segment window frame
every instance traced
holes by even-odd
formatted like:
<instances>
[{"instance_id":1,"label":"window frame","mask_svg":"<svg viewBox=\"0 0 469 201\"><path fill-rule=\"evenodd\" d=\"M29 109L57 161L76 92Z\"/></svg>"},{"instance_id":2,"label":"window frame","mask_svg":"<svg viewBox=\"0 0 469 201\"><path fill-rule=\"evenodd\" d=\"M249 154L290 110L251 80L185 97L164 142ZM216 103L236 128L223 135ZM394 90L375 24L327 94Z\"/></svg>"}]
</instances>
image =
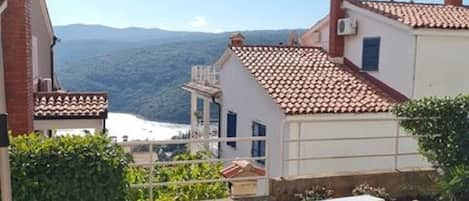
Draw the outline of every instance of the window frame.
<instances>
[{"instance_id":1,"label":"window frame","mask_svg":"<svg viewBox=\"0 0 469 201\"><path fill-rule=\"evenodd\" d=\"M375 37L364 37L362 43L362 62L361 69L362 71L371 72L379 72L380 67L380 63L381 43L381 37L377 36ZM366 57L365 49L371 47L366 47L367 42L374 41L376 41L377 39L377 54L375 59L377 60L376 66L368 66L370 65L366 62L370 59Z\"/></svg>"},{"instance_id":2,"label":"window frame","mask_svg":"<svg viewBox=\"0 0 469 201\"><path fill-rule=\"evenodd\" d=\"M264 141L252 141L251 152L251 157L264 157L266 153L266 142ZM263 137L267 136L267 126L264 124L254 121L252 123L252 136L255 137ZM265 165L265 161L263 160L255 160L260 164ZM262 130L263 132L263 133L261 132Z\"/></svg>"},{"instance_id":3,"label":"window frame","mask_svg":"<svg viewBox=\"0 0 469 201\"><path fill-rule=\"evenodd\" d=\"M227 121L226 132L226 137L229 138L233 137L236 138L237 136L237 113L230 111L228 111L227 116L226 123ZM227 141L226 144L231 147L236 149L237 145L236 141ZM232 128L230 126L230 116L233 118L234 115L234 127ZM229 129L235 129L233 130L234 134L230 135L232 130Z\"/></svg>"}]
</instances>

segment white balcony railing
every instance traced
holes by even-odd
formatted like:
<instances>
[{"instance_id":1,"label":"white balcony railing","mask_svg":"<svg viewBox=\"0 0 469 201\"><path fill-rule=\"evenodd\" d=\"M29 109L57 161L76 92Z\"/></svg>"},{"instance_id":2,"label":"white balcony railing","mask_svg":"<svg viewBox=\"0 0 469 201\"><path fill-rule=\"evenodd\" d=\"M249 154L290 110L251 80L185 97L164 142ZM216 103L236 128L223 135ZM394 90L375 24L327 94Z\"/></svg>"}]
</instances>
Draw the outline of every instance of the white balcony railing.
<instances>
[{"instance_id":1,"label":"white balcony railing","mask_svg":"<svg viewBox=\"0 0 469 201\"><path fill-rule=\"evenodd\" d=\"M215 67L213 66L194 66L192 67L191 80L192 82L204 85L214 86L218 86L219 84L219 73Z\"/></svg>"},{"instance_id":2,"label":"white balcony railing","mask_svg":"<svg viewBox=\"0 0 469 201\"><path fill-rule=\"evenodd\" d=\"M269 178L269 159L269 142L266 137L239 137L237 138L219 138L197 139L183 139L177 140L155 141L138 141L122 142L118 144L125 149L123 150L132 150L132 148L140 146L149 146L148 153L154 153L154 147L163 145L184 144L190 145L204 143L220 143L232 141L235 142L243 142L264 141L266 147L265 156L259 157L254 157L250 156L231 158L219 158L213 157L208 159L198 160L161 161L152 159L142 162L137 162L130 165L134 167L149 168L148 174L148 178L154 178L155 168L162 166L172 166L186 164L215 163L221 163L228 164L235 161L244 160L253 162L261 160L265 161L265 166L264 168L265 172L264 176L249 176L238 178L201 179L195 180L186 180L166 182L154 182L153 179L148 179L148 183L132 184L130 187L134 189L139 189L144 188L148 189L149 194L148 199L152 201L154 200L153 192L155 188L163 186L176 185L184 185L208 183L246 181L256 180L259 184L261 182L265 188L263 197L269 195L269 184L268 186Z\"/></svg>"}]
</instances>

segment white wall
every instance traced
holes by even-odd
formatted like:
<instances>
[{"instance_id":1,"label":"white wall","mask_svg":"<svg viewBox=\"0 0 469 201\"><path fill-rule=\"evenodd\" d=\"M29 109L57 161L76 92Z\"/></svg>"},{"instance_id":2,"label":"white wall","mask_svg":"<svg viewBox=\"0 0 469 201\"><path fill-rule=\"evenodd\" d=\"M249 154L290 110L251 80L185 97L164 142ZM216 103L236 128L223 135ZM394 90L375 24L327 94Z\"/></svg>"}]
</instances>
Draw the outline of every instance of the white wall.
<instances>
[{"instance_id":1,"label":"white wall","mask_svg":"<svg viewBox=\"0 0 469 201\"><path fill-rule=\"evenodd\" d=\"M221 72L220 77L223 94L222 95L222 122L221 133L222 137L226 137L226 124L228 110L237 113L237 137L252 137L252 122L255 121L266 125L266 135L269 140L271 145L269 173L271 177L276 177L280 175L280 149L279 149L282 126L282 122L284 115L277 104L273 100L266 90L262 88L248 71L246 67L242 66L238 58L232 55L223 66ZM247 157L251 157L251 142L238 142L236 150L225 143L222 144L222 158Z\"/></svg>"},{"instance_id":2,"label":"white wall","mask_svg":"<svg viewBox=\"0 0 469 201\"><path fill-rule=\"evenodd\" d=\"M313 27L304 33L301 38L302 45L307 46L322 47L324 50L329 51L329 23L325 23L324 25L318 28L314 27ZM319 42L315 41L314 34L314 32L319 32Z\"/></svg>"},{"instance_id":3,"label":"white wall","mask_svg":"<svg viewBox=\"0 0 469 201\"><path fill-rule=\"evenodd\" d=\"M288 176L321 175L353 172L387 170L403 169L429 167L428 163L424 162L423 157L417 154L417 147L416 140L410 137L401 129L399 129L397 122L390 117L383 118L386 114L340 114L320 115L314 120L304 120L287 122L288 132L285 141L292 140L300 140L287 142L286 154L285 159L306 159L304 160L291 160L284 163L285 167L284 174ZM400 137L398 141L395 140L399 130ZM396 153L405 154L400 156L395 156Z\"/></svg>"},{"instance_id":4,"label":"white wall","mask_svg":"<svg viewBox=\"0 0 469 201\"><path fill-rule=\"evenodd\" d=\"M417 40L417 49L415 98L426 96L454 96L463 93L469 93L469 58L469 37L459 36L443 36L419 35Z\"/></svg>"},{"instance_id":5,"label":"white wall","mask_svg":"<svg viewBox=\"0 0 469 201\"><path fill-rule=\"evenodd\" d=\"M379 72L369 72L369 74L375 77L408 97L412 97L413 87L415 41L415 37L408 30L404 30L376 19L372 16L365 16L365 14L356 12L349 9L347 11L347 15L357 20L358 24L358 31L356 35L348 36L345 37L345 41L344 56L358 66L361 67L362 63L362 55L363 39L366 37L381 37Z\"/></svg>"},{"instance_id":6,"label":"white wall","mask_svg":"<svg viewBox=\"0 0 469 201\"><path fill-rule=\"evenodd\" d=\"M1 41L2 36L2 32L1 27L3 26L0 26L0 114L5 113L6 113L6 99L5 88L4 69L3 60L2 39ZM1 15L0 17L0 25L2 22ZM1 11L0 13L1 14Z\"/></svg>"}]
</instances>

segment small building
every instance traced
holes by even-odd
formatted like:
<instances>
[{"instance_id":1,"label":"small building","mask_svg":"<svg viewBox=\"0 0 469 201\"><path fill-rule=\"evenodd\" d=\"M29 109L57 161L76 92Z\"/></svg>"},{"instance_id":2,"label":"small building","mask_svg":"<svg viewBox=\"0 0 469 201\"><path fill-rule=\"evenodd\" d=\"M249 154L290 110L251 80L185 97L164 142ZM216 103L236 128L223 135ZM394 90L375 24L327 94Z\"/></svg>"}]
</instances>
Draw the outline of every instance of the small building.
<instances>
[{"instance_id":1,"label":"small building","mask_svg":"<svg viewBox=\"0 0 469 201\"><path fill-rule=\"evenodd\" d=\"M258 180L254 179L248 179L252 178L265 176L265 169L261 168L254 165L248 161L243 160L241 161L235 161L230 165L225 168L221 171L224 178L232 179L235 178L239 179L246 178L246 180L239 180L230 182L230 193L233 198L241 198L252 197L256 196L257 191L258 187Z\"/></svg>"},{"instance_id":2,"label":"small building","mask_svg":"<svg viewBox=\"0 0 469 201\"><path fill-rule=\"evenodd\" d=\"M85 93L81 92L69 92L62 89L54 72L53 48L58 39L54 34L53 29L45 0L16 0L12 1L1 1L4 12L1 17L1 32L0 46L2 51L0 55L0 113L8 115L8 128L14 135L27 134L34 132L40 132L52 136L55 129L72 129L89 128L94 129L98 132L104 132L107 115L108 99L106 93L98 92Z\"/></svg>"}]
</instances>

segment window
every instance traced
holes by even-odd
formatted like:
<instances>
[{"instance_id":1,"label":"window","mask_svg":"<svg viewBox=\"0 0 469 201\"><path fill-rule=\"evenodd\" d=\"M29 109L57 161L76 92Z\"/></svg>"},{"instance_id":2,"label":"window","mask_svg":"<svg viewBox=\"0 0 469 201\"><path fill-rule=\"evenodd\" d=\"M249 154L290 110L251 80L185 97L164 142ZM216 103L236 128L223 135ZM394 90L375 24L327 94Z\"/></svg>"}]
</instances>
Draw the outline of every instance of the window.
<instances>
[{"instance_id":1,"label":"window","mask_svg":"<svg viewBox=\"0 0 469 201\"><path fill-rule=\"evenodd\" d=\"M227 137L234 137L234 139L237 135L236 130L237 132L237 114L233 112L229 111L227 115ZM236 148L236 142L234 141L230 141L226 144L232 147Z\"/></svg>"},{"instance_id":2,"label":"window","mask_svg":"<svg viewBox=\"0 0 469 201\"><path fill-rule=\"evenodd\" d=\"M380 45L380 39L379 37L376 37L372 38L366 38L363 40L362 61L362 70L367 71L378 71L379 69L379 65Z\"/></svg>"},{"instance_id":3,"label":"window","mask_svg":"<svg viewBox=\"0 0 469 201\"><path fill-rule=\"evenodd\" d=\"M265 141L253 141L252 144L251 153L252 157L264 157L265 155ZM252 128L253 132L252 135L253 137L262 136L266 136L266 126L256 122L253 122ZM257 160L258 163L265 164L265 161L263 160Z\"/></svg>"}]
</instances>

